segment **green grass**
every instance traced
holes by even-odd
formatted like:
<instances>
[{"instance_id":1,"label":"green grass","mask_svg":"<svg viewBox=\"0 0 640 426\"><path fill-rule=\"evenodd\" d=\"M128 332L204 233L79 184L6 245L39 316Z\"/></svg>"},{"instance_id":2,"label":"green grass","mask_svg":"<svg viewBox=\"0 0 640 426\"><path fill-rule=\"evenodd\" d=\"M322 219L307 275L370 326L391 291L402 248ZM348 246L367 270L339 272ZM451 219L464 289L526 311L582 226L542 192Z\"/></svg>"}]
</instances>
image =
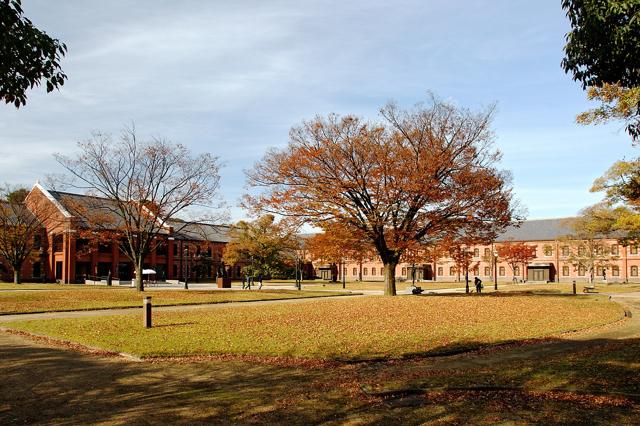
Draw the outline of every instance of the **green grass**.
<instances>
[{"instance_id":1,"label":"green grass","mask_svg":"<svg viewBox=\"0 0 640 426\"><path fill-rule=\"evenodd\" d=\"M152 305L159 306L197 304L234 302L331 296L339 293L287 290L234 290L228 291L206 290L160 290L148 289L142 293L129 288L115 288L82 286L77 288L69 289L65 285L63 290L11 291L0 291L0 314L67 311L133 307L138 307L142 306L143 297L152 296Z\"/></svg>"},{"instance_id":2,"label":"green grass","mask_svg":"<svg viewBox=\"0 0 640 426\"><path fill-rule=\"evenodd\" d=\"M392 358L443 352L551 335L571 330L586 328L615 321L623 316L622 308L617 304L598 297L572 297L511 295L476 297L367 297L345 300L317 300L304 303L254 306L221 306L215 309L180 312L158 312L154 314L154 329L142 329L139 315L59 319L13 322L8 327L115 351L131 353L142 357L220 354L293 357L348 360Z\"/></svg>"}]
</instances>

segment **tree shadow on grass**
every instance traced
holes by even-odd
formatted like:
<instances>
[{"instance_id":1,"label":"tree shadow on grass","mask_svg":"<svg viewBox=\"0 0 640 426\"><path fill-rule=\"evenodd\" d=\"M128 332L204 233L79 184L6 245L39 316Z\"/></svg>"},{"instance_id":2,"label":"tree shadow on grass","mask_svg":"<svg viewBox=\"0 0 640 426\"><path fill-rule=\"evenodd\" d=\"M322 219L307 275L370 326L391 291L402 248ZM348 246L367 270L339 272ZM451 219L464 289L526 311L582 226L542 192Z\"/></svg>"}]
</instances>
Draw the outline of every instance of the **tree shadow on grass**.
<instances>
[{"instance_id":1,"label":"tree shadow on grass","mask_svg":"<svg viewBox=\"0 0 640 426\"><path fill-rule=\"evenodd\" d=\"M368 424L441 422L482 424L509 421L517 423L620 424L630 423L639 413L636 397L629 397L631 404L617 405L585 396L574 399L532 394L529 390L542 386L549 390L574 390L590 396L602 391L633 394L640 391L640 339L571 341L558 339L533 347L519 346L498 350L438 358L345 365L327 369L290 367L234 361L187 363L152 362L132 362L117 358L107 358L36 345L17 336L0 333L0 396L0 424L48 423L77 425L97 422L137 424L159 423L316 424L339 424L355 421ZM409 398L400 392L383 397L363 393L360 386L373 384L382 389L419 389Z\"/></svg>"}]
</instances>

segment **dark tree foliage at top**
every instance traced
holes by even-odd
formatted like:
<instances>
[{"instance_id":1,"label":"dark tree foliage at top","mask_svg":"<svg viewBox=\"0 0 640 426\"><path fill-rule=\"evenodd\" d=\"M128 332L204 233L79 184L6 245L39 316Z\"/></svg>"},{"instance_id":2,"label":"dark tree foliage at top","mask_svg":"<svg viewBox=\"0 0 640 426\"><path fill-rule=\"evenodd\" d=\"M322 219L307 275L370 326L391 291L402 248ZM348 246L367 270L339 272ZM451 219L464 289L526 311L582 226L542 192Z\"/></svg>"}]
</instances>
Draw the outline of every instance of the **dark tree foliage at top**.
<instances>
[{"instance_id":1,"label":"dark tree foliage at top","mask_svg":"<svg viewBox=\"0 0 640 426\"><path fill-rule=\"evenodd\" d=\"M570 20L572 29L566 36L565 57L562 61L562 66L566 73L572 73L574 79L582 83L583 88L594 86L600 86L605 83L616 84L629 88L640 86L640 0L562 0L562 6Z\"/></svg>"},{"instance_id":2,"label":"dark tree foliage at top","mask_svg":"<svg viewBox=\"0 0 640 426\"><path fill-rule=\"evenodd\" d=\"M60 66L60 60L67 52L66 45L48 35L34 26L28 18L24 17L21 5L21 0L0 0L0 98L7 104L12 103L17 108L26 104L26 91L40 85L43 78L46 83L47 93L62 86L67 78Z\"/></svg>"}]
</instances>

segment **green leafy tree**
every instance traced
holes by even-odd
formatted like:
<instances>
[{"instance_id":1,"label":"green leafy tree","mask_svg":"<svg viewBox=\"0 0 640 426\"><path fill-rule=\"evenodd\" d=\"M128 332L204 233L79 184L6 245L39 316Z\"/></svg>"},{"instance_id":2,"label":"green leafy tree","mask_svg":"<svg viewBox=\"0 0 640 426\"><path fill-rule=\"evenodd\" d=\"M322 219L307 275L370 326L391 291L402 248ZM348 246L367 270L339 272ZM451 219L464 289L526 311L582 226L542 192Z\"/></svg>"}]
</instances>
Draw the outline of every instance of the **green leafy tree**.
<instances>
[{"instance_id":1,"label":"green leafy tree","mask_svg":"<svg viewBox=\"0 0 640 426\"><path fill-rule=\"evenodd\" d=\"M0 98L6 103L12 103L17 108L26 104L26 91L40 85L43 79L46 84L46 91L50 92L62 86L67 77L63 72L60 65L60 61L67 51L66 45L48 35L34 26L32 22L24 16L20 0L0 0Z\"/></svg>"},{"instance_id":2,"label":"green leafy tree","mask_svg":"<svg viewBox=\"0 0 640 426\"><path fill-rule=\"evenodd\" d=\"M566 12L571 24L572 30L566 35L565 56L562 62L563 69L581 83L584 89L589 89L589 98L603 101L601 107L580 115L578 121L584 123L595 123L612 119L624 119L627 123L627 130L635 141L640 137L640 94L638 90L640 83L640 2L636 0L562 0L562 6Z\"/></svg>"},{"instance_id":3,"label":"green leafy tree","mask_svg":"<svg viewBox=\"0 0 640 426\"><path fill-rule=\"evenodd\" d=\"M269 277L283 275L288 268L291 253L299 247L294 230L282 222L278 222L273 215L264 215L253 221L240 221L231 228L229 232L230 241L226 246L223 257L224 263L230 265L241 263L245 263L244 270L245 274L253 276L260 274Z\"/></svg>"}]
</instances>

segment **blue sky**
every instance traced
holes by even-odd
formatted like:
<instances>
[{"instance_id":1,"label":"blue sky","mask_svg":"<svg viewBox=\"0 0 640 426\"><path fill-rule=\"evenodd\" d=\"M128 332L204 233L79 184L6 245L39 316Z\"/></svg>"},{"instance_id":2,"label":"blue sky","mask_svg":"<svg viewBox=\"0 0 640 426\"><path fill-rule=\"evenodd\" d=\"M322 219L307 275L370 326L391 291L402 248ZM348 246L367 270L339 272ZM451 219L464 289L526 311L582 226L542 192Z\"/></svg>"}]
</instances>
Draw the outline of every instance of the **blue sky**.
<instances>
[{"instance_id":1,"label":"blue sky","mask_svg":"<svg viewBox=\"0 0 640 426\"><path fill-rule=\"evenodd\" d=\"M349 113L376 119L378 108L391 99L406 107L426 99L427 90L462 106L480 108L496 101L499 109L494 123L497 147L504 153L502 167L513 171L515 194L528 209L530 219L573 215L601 197L588 191L592 181L616 160L635 155L621 124L585 127L574 124L575 114L590 107L580 86L560 69L565 33L570 29L558 0L394 1L135 1L66 1L26 0L25 13L39 27L67 43L69 52L62 65L70 78L59 93L32 92L25 109L0 105L0 181L29 185L58 169L51 153L74 153L75 143L96 130L116 133L133 120L140 135L160 135L189 146L194 152L213 152L222 159L222 196L229 205L233 220L246 216L236 203L244 190L244 171L260 158L268 147L286 145L290 127L318 114Z\"/></svg>"}]
</instances>

